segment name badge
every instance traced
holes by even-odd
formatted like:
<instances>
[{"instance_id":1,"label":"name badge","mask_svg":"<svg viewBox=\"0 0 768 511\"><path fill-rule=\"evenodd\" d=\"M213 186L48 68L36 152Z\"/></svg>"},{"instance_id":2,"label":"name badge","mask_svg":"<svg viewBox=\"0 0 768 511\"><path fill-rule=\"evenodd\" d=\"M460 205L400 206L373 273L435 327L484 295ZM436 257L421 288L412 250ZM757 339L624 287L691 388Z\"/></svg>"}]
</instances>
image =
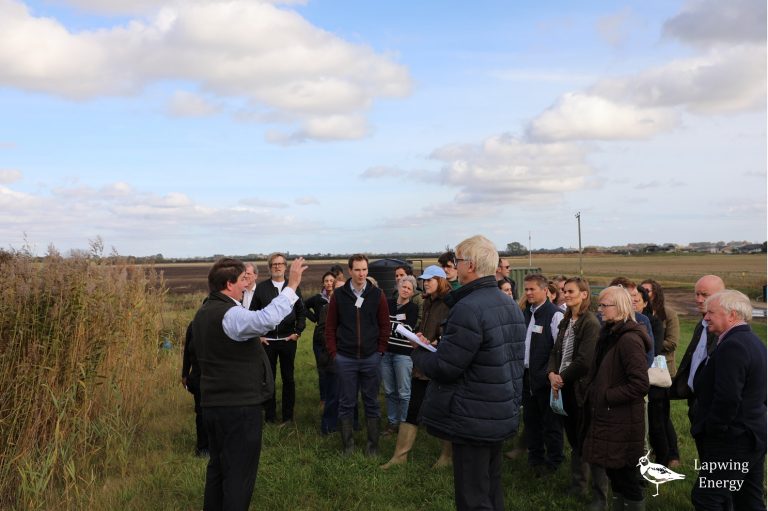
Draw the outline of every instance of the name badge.
<instances>
[{"instance_id":1,"label":"name badge","mask_svg":"<svg viewBox=\"0 0 768 511\"><path fill-rule=\"evenodd\" d=\"M539 325L534 325L532 332L535 333L539 334L543 333L543 326Z\"/></svg>"},{"instance_id":2,"label":"name badge","mask_svg":"<svg viewBox=\"0 0 768 511\"><path fill-rule=\"evenodd\" d=\"M396 320L401 321L405 321L406 319L406 315L404 314L397 314L396 316Z\"/></svg>"},{"instance_id":3,"label":"name badge","mask_svg":"<svg viewBox=\"0 0 768 511\"><path fill-rule=\"evenodd\" d=\"M358 297L355 303L355 307L360 308L362 307L364 299L362 297Z\"/></svg>"}]
</instances>

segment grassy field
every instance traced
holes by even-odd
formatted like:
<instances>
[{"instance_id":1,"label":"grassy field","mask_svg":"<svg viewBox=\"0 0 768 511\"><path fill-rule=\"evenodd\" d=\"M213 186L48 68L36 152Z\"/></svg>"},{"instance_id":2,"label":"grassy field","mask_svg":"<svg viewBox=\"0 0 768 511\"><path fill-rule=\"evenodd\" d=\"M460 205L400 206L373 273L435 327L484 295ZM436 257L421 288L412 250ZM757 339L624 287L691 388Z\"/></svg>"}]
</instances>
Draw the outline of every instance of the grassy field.
<instances>
[{"instance_id":1,"label":"grassy field","mask_svg":"<svg viewBox=\"0 0 768 511\"><path fill-rule=\"evenodd\" d=\"M193 456L193 398L180 386L181 342L187 324L203 298L208 264L137 268L113 258L88 257L66 260L54 253L38 264L27 254L0 254L0 287L5 295L0 304L0 371L3 393L0 402L0 435L4 439L0 460L0 509L196 510L201 508L205 462ZM296 426L289 428L266 427L261 465L252 509L289 510L366 509L452 510L452 472L430 470L439 450L437 440L421 432L410 463L385 473L377 468L391 455L395 438L383 439L380 459L339 456L339 437L320 437L317 380L311 348L311 324L300 342L296 365L297 393ZM723 274L728 285L749 292L765 284L765 256L702 256L594 257L585 258L585 274L598 285L621 273L637 280L652 275L680 296L681 303L690 304L692 284L702 273ZM563 496L569 480L565 465L552 480L534 479L522 461L505 463L503 479L508 509L581 509L584 503ZM673 403L673 418L679 433L686 480L664 486L659 497L649 500L649 509L689 509L689 493L695 477L693 469L694 446L688 434L685 403ZM549 274L575 274L578 257L535 258L533 263ZM313 293L329 261L313 263L303 285L305 297ZM683 318L680 354L686 349L695 319ZM753 322L753 328L765 339L765 320ZM156 279L155 269L164 271L165 284ZM166 339L174 343L171 349L158 348ZM513 265L528 265L526 260L513 260Z\"/></svg>"},{"instance_id":2,"label":"grassy field","mask_svg":"<svg viewBox=\"0 0 768 511\"><path fill-rule=\"evenodd\" d=\"M319 433L317 381L311 347L312 328L308 327L300 341L296 364L297 393L296 426L287 428L266 426L260 469L251 509L286 510L453 510L452 475L450 470L434 470L430 468L439 451L438 442L421 430L409 464L384 472L377 467L390 456L394 445L394 438L381 440L381 458L368 460L359 453L348 459L340 456L338 436L322 437ZM120 472L107 475L95 490L89 503L90 509L143 511L152 510L197 510L201 508L206 461L193 456L194 434L192 397L179 384L180 353L178 348L166 353L159 367L164 383L153 389L153 398L146 403L148 419L144 428L137 432L130 456ZM569 479L567 461L552 479L536 479L528 472L524 461L505 461L503 479L506 509L582 509L585 502L564 496ZM688 428L685 403L677 401L673 403L673 419L678 433L685 480L664 485L656 498L648 497L648 510L691 509L689 494L696 475L693 467L695 450ZM683 353L690 339L696 320L686 317L681 323L682 331L678 354ZM197 299L176 303L173 322L181 322L192 311L183 309ZM363 433L358 433L357 446L363 444ZM760 328L761 336L765 339L764 328Z\"/></svg>"}]
</instances>

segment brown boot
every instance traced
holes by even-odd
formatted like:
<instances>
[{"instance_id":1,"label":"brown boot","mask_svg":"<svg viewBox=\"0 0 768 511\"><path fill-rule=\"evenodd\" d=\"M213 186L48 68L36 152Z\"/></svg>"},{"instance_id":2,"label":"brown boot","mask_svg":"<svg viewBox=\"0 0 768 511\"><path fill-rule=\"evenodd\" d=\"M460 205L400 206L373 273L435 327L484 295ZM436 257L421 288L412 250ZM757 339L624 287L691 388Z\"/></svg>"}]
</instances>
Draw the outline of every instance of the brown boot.
<instances>
[{"instance_id":1,"label":"brown boot","mask_svg":"<svg viewBox=\"0 0 768 511\"><path fill-rule=\"evenodd\" d=\"M399 428L395 449L392 458L386 463L380 466L380 468L385 470L395 465L403 464L407 462L407 456L414 444L417 432L417 426L405 422L401 422Z\"/></svg>"},{"instance_id":2,"label":"brown boot","mask_svg":"<svg viewBox=\"0 0 768 511\"><path fill-rule=\"evenodd\" d=\"M438 459L432 467L434 469L452 466L452 443L446 440L441 440L442 448L441 453Z\"/></svg>"}]
</instances>

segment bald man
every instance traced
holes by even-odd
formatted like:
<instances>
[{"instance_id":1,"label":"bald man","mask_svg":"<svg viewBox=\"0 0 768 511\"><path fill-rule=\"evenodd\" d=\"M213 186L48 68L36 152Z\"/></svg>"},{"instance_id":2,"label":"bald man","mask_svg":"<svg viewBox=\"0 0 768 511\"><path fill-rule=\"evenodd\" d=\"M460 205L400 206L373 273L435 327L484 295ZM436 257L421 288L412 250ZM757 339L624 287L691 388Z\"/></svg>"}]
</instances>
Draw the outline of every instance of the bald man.
<instances>
[{"instance_id":1,"label":"bald man","mask_svg":"<svg viewBox=\"0 0 768 511\"><path fill-rule=\"evenodd\" d=\"M722 279L715 275L705 275L698 280L695 286L695 299L698 310L702 316L702 320L696 326L690 343L680 363L670 391L670 399L688 399L689 410L688 412L689 420L693 420L692 416L695 399L695 390L693 380L697 370L715 348L718 335L709 331L707 327L708 323L703 317L706 313L705 303L707 298L725 289L725 285Z\"/></svg>"}]
</instances>

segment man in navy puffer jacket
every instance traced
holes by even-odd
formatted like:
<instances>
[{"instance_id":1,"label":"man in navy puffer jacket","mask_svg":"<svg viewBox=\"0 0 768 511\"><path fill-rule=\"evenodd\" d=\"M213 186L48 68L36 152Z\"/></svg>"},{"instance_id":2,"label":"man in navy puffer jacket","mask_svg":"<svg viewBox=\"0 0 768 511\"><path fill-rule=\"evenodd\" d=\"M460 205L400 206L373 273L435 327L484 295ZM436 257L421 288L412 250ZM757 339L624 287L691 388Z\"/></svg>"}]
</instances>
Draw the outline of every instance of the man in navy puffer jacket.
<instances>
[{"instance_id":1,"label":"man in navy puffer jacket","mask_svg":"<svg viewBox=\"0 0 768 511\"><path fill-rule=\"evenodd\" d=\"M455 501L458 510L483 509L500 511L504 509L501 484L502 442L517 433L521 400L525 333L526 329L522 313L513 300L498 289L495 278L498 254L490 240L478 235L463 241L456 247L457 267L461 287L453 291L450 296L454 303L445 323L437 351L433 353L422 348L413 351L414 366L431 379L422 409L422 420L431 434L452 441Z\"/></svg>"}]
</instances>

